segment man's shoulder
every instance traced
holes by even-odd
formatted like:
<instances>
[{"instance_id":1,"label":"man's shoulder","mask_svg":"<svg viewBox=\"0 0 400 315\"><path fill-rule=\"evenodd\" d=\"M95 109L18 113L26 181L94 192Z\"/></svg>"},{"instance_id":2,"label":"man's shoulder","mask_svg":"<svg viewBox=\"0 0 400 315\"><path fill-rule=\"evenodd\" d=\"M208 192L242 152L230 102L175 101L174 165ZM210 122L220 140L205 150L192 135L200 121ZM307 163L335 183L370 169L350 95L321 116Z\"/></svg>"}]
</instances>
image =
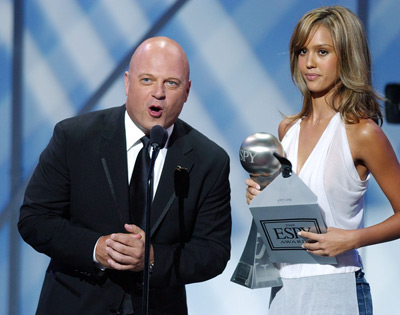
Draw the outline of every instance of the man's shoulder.
<instances>
[{"instance_id":1,"label":"man's shoulder","mask_svg":"<svg viewBox=\"0 0 400 315\"><path fill-rule=\"evenodd\" d=\"M175 129L179 136L185 136L187 142L191 144L197 150L205 154L214 152L214 153L228 156L225 150L219 145L214 141L209 138L201 132L186 122L180 119L178 119L175 124Z\"/></svg>"},{"instance_id":2,"label":"man's shoulder","mask_svg":"<svg viewBox=\"0 0 400 315\"><path fill-rule=\"evenodd\" d=\"M124 120L125 106L119 106L78 115L70 118L65 119L56 124L54 131L54 135L62 134L71 140L76 139L74 140L80 141L86 139L92 139L92 137L97 137L100 133L106 137L117 134L122 133L124 129Z\"/></svg>"},{"instance_id":3,"label":"man's shoulder","mask_svg":"<svg viewBox=\"0 0 400 315\"><path fill-rule=\"evenodd\" d=\"M88 125L101 121L114 120L123 117L125 110L125 105L119 106L90 112L77 115L60 121L60 124L67 125L71 124Z\"/></svg>"}]
</instances>

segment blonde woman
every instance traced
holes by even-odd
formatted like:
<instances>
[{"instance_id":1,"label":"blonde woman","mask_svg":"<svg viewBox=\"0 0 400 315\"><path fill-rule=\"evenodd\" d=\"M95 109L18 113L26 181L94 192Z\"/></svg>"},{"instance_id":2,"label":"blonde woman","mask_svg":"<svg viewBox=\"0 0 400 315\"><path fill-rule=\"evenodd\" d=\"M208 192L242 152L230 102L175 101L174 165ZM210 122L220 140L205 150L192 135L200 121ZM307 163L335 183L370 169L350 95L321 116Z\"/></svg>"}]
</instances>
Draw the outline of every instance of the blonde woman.
<instances>
[{"instance_id":1,"label":"blonde woman","mask_svg":"<svg viewBox=\"0 0 400 315\"><path fill-rule=\"evenodd\" d=\"M304 15L295 28L290 41L290 62L292 78L303 95L303 107L297 115L285 117L279 126L279 137L295 172L317 196L328 230L326 234L316 234L302 231L300 235L308 240L302 247L316 255L337 257L338 265L298 264L278 264L284 286L272 289L269 314L372 314L372 304L369 286L364 277L362 262L357 250L361 247L393 240L400 237L400 166L393 149L381 128L382 118L377 95L371 83L371 59L364 29L356 15L344 7L334 6L315 9ZM382 223L363 228L364 198L371 173L394 208L394 214ZM248 178L246 196L248 204L260 191L260 186Z\"/></svg>"}]
</instances>

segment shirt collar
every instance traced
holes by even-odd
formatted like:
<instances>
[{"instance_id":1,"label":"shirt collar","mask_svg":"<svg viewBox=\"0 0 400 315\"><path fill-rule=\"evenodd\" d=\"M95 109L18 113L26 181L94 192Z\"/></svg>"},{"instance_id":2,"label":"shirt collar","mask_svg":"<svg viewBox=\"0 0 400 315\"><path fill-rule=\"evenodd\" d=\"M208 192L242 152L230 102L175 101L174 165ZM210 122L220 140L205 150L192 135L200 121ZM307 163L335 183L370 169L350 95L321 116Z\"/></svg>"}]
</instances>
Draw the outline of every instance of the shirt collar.
<instances>
[{"instance_id":1,"label":"shirt collar","mask_svg":"<svg viewBox=\"0 0 400 315\"><path fill-rule=\"evenodd\" d=\"M145 135L135 124L130 118L126 110L125 113L125 123L126 143L126 147L128 152L132 147L141 142L140 139ZM170 127L166 129L168 134L168 138L166 144L164 148L166 148L168 144L168 142L174 128L174 125L171 125Z\"/></svg>"}]
</instances>

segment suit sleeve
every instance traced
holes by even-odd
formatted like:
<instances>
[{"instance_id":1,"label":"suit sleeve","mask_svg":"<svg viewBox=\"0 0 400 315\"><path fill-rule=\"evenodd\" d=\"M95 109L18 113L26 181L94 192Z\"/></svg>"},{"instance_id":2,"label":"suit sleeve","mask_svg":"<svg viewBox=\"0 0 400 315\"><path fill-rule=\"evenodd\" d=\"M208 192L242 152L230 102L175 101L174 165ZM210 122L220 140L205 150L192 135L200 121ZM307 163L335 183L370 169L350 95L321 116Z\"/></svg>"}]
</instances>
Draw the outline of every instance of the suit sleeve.
<instances>
[{"instance_id":1,"label":"suit sleeve","mask_svg":"<svg viewBox=\"0 0 400 315\"><path fill-rule=\"evenodd\" d=\"M191 211L195 213L195 219L190 233L183 243L173 245L167 244L153 243L155 255L155 263L149 284L154 287L160 287L180 285L208 280L222 273L230 257L231 218L229 172L229 158L225 152L221 150L219 155L209 161L206 168L201 169L201 173L194 172L191 176L191 182L196 181L197 187L196 192L197 196L191 196L192 199L198 198L197 209L184 209L184 212Z\"/></svg>"},{"instance_id":2,"label":"suit sleeve","mask_svg":"<svg viewBox=\"0 0 400 315\"><path fill-rule=\"evenodd\" d=\"M95 243L101 235L90 230L81 224L72 222L69 211L71 200L71 181L67 155L67 142L61 122L55 126L53 135L48 145L41 155L37 166L27 187L21 208L18 226L22 238L36 250L50 257L79 270L89 272L94 271L92 255Z\"/></svg>"}]
</instances>

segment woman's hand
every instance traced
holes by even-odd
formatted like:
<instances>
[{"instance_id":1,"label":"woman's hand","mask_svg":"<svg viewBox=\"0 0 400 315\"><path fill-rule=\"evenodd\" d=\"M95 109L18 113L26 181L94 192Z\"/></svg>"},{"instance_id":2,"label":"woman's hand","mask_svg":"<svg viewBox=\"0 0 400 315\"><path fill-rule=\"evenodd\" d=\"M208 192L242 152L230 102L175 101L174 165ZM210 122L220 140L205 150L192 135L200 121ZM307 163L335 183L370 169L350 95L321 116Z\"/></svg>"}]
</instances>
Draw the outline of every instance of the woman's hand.
<instances>
[{"instance_id":1,"label":"woman's hand","mask_svg":"<svg viewBox=\"0 0 400 315\"><path fill-rule=\"evenodd\" d=\"M307 243L303 243L302 247L306 249L309 252L316 255L323 256L334 257L340 254L349 250L358 248L357 239L357 230L345 230L331 227L327 229L327 233L321 234L303 231L299 232L299 235L307 239Z\"/></svg>"},{"instance_id":2,"label":"woman's hand","mask_svg":"<svg viewBox=\"0 0 400 315\"><path fill-rule=\"evenodd\" d=\"M247 204L250 204L250 201L261 192L261 188L260 185L250 178L248 178L247 180L246 178L245 184L247 185L246 192L246 198Z\"/></svg>"}]
</instances>

